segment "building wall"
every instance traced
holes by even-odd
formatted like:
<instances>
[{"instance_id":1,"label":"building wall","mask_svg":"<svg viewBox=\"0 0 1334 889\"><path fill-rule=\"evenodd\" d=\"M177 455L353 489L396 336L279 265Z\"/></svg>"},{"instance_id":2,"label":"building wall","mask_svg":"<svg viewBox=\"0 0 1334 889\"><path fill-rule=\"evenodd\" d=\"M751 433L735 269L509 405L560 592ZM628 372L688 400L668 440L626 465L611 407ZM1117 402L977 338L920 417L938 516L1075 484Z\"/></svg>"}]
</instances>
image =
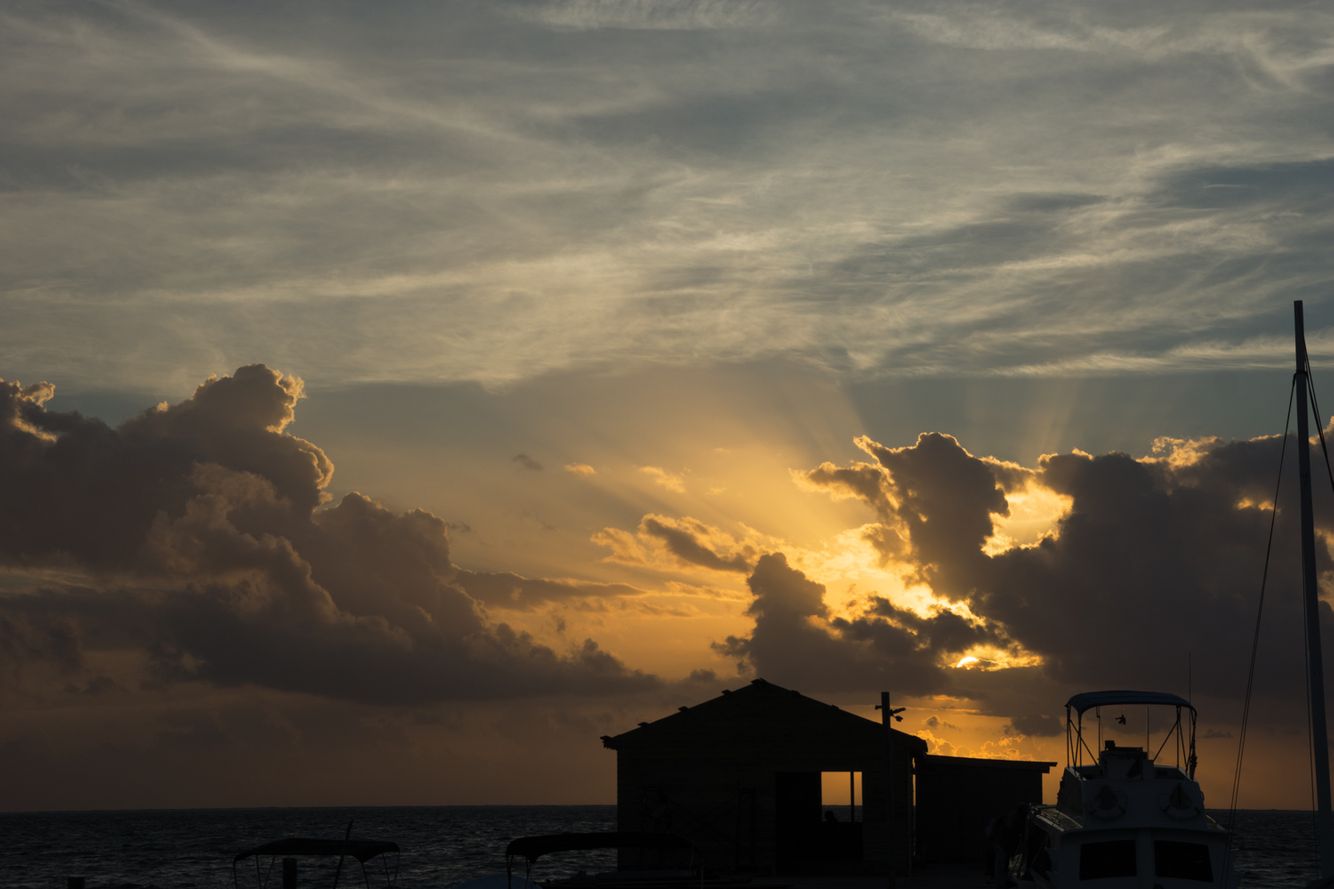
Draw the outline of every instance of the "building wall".
<instances>
[{"instance_id":1,"label":"building wall","mask_svg":"<svg viewBox=\"0 0 1334 889\"><path fill-rule=\"evenodd\" d=\"M759 873L817 871L824 872L884 873L893 852L901 872L906 869L912 844L912 783L910 750L896 750L894 843L886 819L886 790L883 749L861 759L847 754L795 749L776 743L759 750L730 750L618 751L618 830L674 832L695 842L707 869L713 872L738 870ZM863 773L863 798L857 826L824 824L819 788L820 771L858 771ZM648 866L639 853L626 849L621 855L621 867Z\"/></svg>"},{"instance_id":2,"label":"building wall","mask_svg":"<svg viewBox=\"0 0 1334 889\"><path fill-rule=\"evenodd\" d=\"M1046 771L1046 764L1006 763L990 761L969 762L956 758L941 758L926 756L918 764L917 787L917 850L919 859L930 862L951 861L984 862L988 853L987 826L993 817L1004 817L1021 804L1040 804L1042 800L1042 776Z\"/></svg>"}]
</instances>

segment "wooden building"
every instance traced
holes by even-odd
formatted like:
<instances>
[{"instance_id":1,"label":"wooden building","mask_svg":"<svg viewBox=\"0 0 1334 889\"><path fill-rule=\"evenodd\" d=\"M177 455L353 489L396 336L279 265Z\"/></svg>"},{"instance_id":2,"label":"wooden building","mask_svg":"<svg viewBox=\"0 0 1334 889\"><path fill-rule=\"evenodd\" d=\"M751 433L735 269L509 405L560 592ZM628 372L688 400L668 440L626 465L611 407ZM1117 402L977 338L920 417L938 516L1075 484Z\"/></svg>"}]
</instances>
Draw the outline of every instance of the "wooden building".
<instances>
[{"instance_id":1,"label":"wooden building","mask_svg":"<svg viewBox=\"0 0 1334 889\"><path fill-rule=\"evenodd\" d=\"M913 777L931 759L929 787L955 794L950 765L992 761L928 756L925 741L895 729L890 740L883 725L758 678L743 687L613 737L603 736L603 744L617 753L617 830L675 833L694 841L708 870L791 874L886 873L892 861L897 872L907 871L919 848L957 856L933 831L953 829L954 824L929 805L931 837L917 838L914 799L921 809L924 786ZM1024 801L1041 801L1041 776L1052 763L1025 763L1010 771L984 772L1005 776L986 801L1015 804L1006 794L1018 787ZM821 787L841 785L849 803L825 806ZM642 866L633 851L624 851L621 867ZM962 792L952 802L969 806L974 797ZM1010 784L1010 779L1022 774L1036 782ZM973 849L966 860L979 859L982 850Z\"/></svg>"},{"instance_id":2,"label":"wooden building","mask_svg":"<svg viewBox=\"0 0 1334 889\"><path fill-rule=\"evenodd\" d=\"M1042 777L1056 763L933 755L925 755L915 762L916 786L917 859L926 862L966 861L982 858L979 850L985 848L988 824L993 819L1009 816L1019 804L1035 805L1042 803Z\"/></svg>"}]
</instances>

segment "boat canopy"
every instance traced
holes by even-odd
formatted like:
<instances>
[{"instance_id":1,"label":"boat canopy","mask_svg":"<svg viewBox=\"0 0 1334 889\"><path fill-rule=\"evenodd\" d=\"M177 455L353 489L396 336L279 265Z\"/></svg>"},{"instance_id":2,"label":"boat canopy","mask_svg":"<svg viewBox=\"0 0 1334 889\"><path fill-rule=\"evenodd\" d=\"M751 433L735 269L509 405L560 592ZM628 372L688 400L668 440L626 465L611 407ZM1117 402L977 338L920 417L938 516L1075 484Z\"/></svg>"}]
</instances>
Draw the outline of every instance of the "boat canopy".
<instances>
[{"instance_id":1,"label":"boat canopy","mask_svg":"<svg viewBox=\"0 0 1334 889\"><path fill-rule=\"evenodd\" d=\"M505 853L510 857L523 857L530 863L545 855L557 852L614 848L665 849L683 849L694 853L695 847L689 840L673 834L641 832L596 832L592 833L567 833L522 837L509 842Z\"/></svg>"},{"instance_id":2,"label":"boat canopy","mask_svg":"<svg viewBox=\"0 0 1334 889\"><path fill-rule=\"evenodd\" d=\"M1195 712L1195 708L1190 702L1179 696L1172 693L1128 690L1106 690L1076 694L1069 699L1066 704L1067 709L1073 709L1081 715L1089 709L1105 706L1130 705L1160 705L1180 707Z\"/></svg>"},{"instance_id":3,"label":"boat canopy","mask_svg":"<svg viewBox=\"0 0 1334 889\"><path fill-rule=\"evenodd\" d=\"M352 858L363 864L367 861L384 853L399 853L399 848L396 843L385 841L350 839L324 839L293 837L275 841L238 853L234 859L234 863L253 856L293 857L298 856L335 856Z\"/></svg>"}]
</instances>

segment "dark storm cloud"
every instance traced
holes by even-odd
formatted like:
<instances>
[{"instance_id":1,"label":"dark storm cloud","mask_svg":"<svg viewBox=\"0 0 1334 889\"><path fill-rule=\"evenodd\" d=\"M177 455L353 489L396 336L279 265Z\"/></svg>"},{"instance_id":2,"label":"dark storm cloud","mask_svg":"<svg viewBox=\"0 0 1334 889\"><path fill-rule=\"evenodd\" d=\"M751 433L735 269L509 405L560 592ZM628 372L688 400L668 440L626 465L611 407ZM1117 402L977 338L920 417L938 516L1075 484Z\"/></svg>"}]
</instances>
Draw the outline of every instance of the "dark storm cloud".
<instances>
[{"instance_id":1,"label":"dark storm cloud","mask_svg":"<svg viewBox=\"0 0 1334 889\"><path fill-rule=\"evenodd\" d=\"M938 594L965 602L986 624L977 627L955 616L938 615L951 647L970 641L1017 644L1043 658L1043 667L998 671L958 671L950 677L955 692L972 694L1027 733L1037 733L1036 716L1059 702L1036 696L1093 687L1176 687L1193 653L1195 693L1220 699L1236 698L1243 687L1271 513L1262 507L1271 499L1282 439L1273 436L1244 441L1162 441L1154 458L1076 453L1045 456L1033 470L975 457L948 436L927 434L910 447L891 448L863 439L857 443L876 458L882 478L872 485L866 463L853 465L858 491L880 498L870 503L906 544L893 554L910 578L924 578ZM1289 439L1287 481L1280 506L1262 646L1261 693L1275 700L1289 698L1301 674L1294 528L1293 447ZM1068 497L1070 506L1049 537L989 555L981 547L1006 509L1002 492L1022 481ZM838 493L848 489L837 467L823 465L803 477ZM1316 493L1322 531L1334 530L1329 490ZM1334 629L1334 611L1322 601L1319 614L1327 633ZM894 620L930 639L932 631L899 614ZM1325 536L1319 538L1322 562L1329 555Z\"/></svg>"},{"instance_id":2,"label":"dark storm cloud","mask_svg":"<svg viewBox=\"0 0 1334 889\"><path fill-rule=\"evenodd\" d=\"M939 594L965 596L971 564L982 558L981 547L993 530L991 515L1008 515L1009 508L1002 489L1019 485L1026 476L1021 468L991 460L977 460L950 435L924 432L912 447L889 448L863 436L856 439L857 446L877 460L875 464L860 462L842 468L826 462L802 474L806 484L859 498L875 509L882 522L868 531L868 536L887 558L909 559L918 569L919 578L931 584Z\"/></svg>"},{"instance_id":3,"label":"dark storm cloud","mask_svg":"<svg viewBox=\"0 0 1334 889\"><path fill-rule=\"evenodd\" d=\"M996 644L1004 641L994 629L950 611L938 610L929 617L922 617L914 612L898 608L886 599L875 595L869 602L868 615L885 618L910 631L917 637L919 647L934 653L961 652L975 645L986 643Z\"/></svg>"},{"instance_id":4,"label":"dark storm cloud","mask_svg":"<svg viewBox=\"0 0 1334 889\"><path fill-rule=\"evenodd\" d=\"M778 683L822 690L860 690L874 684L892 681L894 687L914 694L939 690L946 680L942 670L924 650L931 646L927 639L878 616L830 620L824 601L825 587L789 566L783 553L761 555L747 581L754 598L746 612L754 618L754 628L747 637L730 636L713 647L721 654L737 659L740 667Z\"/></svg>"},{"instance_id":5,"label":"dark storm cloud","mask_svg":"<svg viewBox=\"0 0 1334 889\"><path fill-rule=\"evenodd\" d=\"M925 581L936 593L968 607L976 620L942 609L925 617L873 595L851 617L830 617L821 584L789 567L781 556L763 556L751 576L753 633L728 639L716 648L763 675L781 675L797 686L843 688L839 675L864 677L874 668L863 662L872 650L887 663L885 680L906 691L940 691L974 701L986 713L1007 717L1013 733L1043 737L1060 731L1052 714L1072 691L1101 687L1140 687L1184 690L1188 661L1192 661L1194 695L1222 707L1226 719L1243 689L1271 515L1268 509L1283 441L1276 435L1240 441L1160 439L1149 458L1077 453L1045 456L1032 468L972 455L951 436L927 432L909 447L889 447L864 437L856 441L875 463L822 464L799 477L802 484L866 502L878 518L868 535L909 581ZM1286 479L1279 509L1256 688L1274 725L1301 720L1301 656L1295 533L1294 449L1288 439ZM1005 492L1021 495L1038 491L1062 495L1070 506L1047 535L1029 545L992 549L996 523L1009 515ZM941 667L977 644L1014 655L1037 655L1041 664L1005 667L1003 659L953 671ZM1316 506L1322 532L1334 532L1334 495L1317 485ZM1322 601L1319 617L1327 635L1334 630L1334 610ZM1319 537L1322 563L1329 557L1327 536Z\"/></svg>"},{"instance_id":6,"label":"dark storm cloud","mask_svg":"<svg viewBox=\"0 0 1334 889\"><path fill-rule=\"evenodd\" d=\"M1064 723L1058 718L1049 714L1030 714L1011 718L1006 734L1019 734L1029 736L1058 736L1064 732Z\"/></svg>"},{"instance_id":7,"label":"dark storm cloud","mask_svg":"<svg viewBox=\"0 0 1334 889\"><path fill-rule=\"evenodd\" d=\"M593 542L610 550L609 560L629 564L662 567L673 565L692 565L719 571L749 573L759 555L756 544L736 537L719 528L689 516L675 517L650 512L642 517L633 533L613 527L603 528L592 537ZM655 467L645 467L660 473Z\"/></svg>"},{"instance_id":8,"label":"dark storm cloud","mask_svg":"<svg viewBox=\"0 0 1334 889\"><path fill-rule=\"evenodd\" d=\"M748 572L756 555L749 546L741 546L737 552L726 542L720 541L718 531L692 518L675 519L649 514L640 521L639 531L646 536L661 541L670 553L682 561L718 570ZM723 552L718 551L725 547L728 551Z\"/></svg>"},{"instance_id":9,"label":"dark storm cloud","mask_svg":"<svg viewBox=\"0 0 1334 889\"><path fill-rule=\"evenodd\" d=\"M8 494L0 504L0 556L22 562L66 556L97 568L126 568L152 561L155 554L144 545L160 512L181 513L195 493L194 475L197 465L233 470L271 488L273 497L295 512L310 511L320 502L333 467L321 450L303 439L282 433L301 394L301 381L255 366L240 369L235 376L207 381L185 402L144 412L115 429L75 413L48 412L43 406L55 392L48 383L22 388L15 382L0 382L0 484ZM223 482L216 472L200 483Z\"/></svg>"},{"instance_id":10,"label":"dark storm cloud","mask_svg":"<svg viewBox=\"0 0 1334 889\"><path fill-rule=\"evenodd\" d=\"M865 438L857 440L860 447L875 458L883 469L888 498L912 548L911 558L926 581L947 594L952 590L966 594L947 578L969 569L961 560L973 561L993 529L991 515L1008 515L1008 505L992 466L967 453L952 436L925 432L912 447L889 448Z\"/></svg>"},{"instance_id":11,"label":"dark storm cloud","mask_svg":"<svg viewBox=\"0 0 1334 889\"><path fill-rule=\"evenodd\" d=\"M54 388L0 382L0 555L13 572L34 572L30 584L0 599L0 652L10 664L41 658L74 672L90 651L137 650L146 654L154 681L203 680L220 686L251 684L329 696L395 703L652 687L657 680L628 669L590 640L564 655L522 633L488 619L478 597L468 594L450 557L446 522L422 510L394 513L359 493L326 505L333 464L317 445L285 432L302 392L302 382L258 364L202 384L188 400L142 413L117 426L44 408ZM544 596L627 595L629 588L576 589L573 584L512 578L507 604L528 606ZM45 565L85 573L84 587L54 582L39 573ZM502 575L468 575L478 587L495 594Z\"/></svg>"}]
</instances>

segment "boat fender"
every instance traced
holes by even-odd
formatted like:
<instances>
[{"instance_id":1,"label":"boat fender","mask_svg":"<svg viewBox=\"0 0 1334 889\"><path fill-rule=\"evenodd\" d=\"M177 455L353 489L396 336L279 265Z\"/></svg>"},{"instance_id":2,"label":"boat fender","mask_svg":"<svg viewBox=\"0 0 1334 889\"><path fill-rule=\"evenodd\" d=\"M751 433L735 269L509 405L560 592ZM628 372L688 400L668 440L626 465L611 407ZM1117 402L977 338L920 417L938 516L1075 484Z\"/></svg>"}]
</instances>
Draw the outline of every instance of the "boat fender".
<instances>
[{"instance_id":1,"label":"boat fender","mask_svg":"<svg viewBox=\"0 0 1334 889\"><path fill-rule=\"evenodd\" d=\"M1203 810L1201 803L1187 786L1185 782L1177 782L1171 792L1160 796L1160 805L1162 810L1167 816L1176 820L1188 820L1199 816Z\"/></svg>"},{"instance_id":2,"label":"boat fender","mask_svg":"<svg viewBox=\"0 0 1334 889\"><path fill-rule=\"evenodd\" d=\"M1102 784L1086 806L1087 813L1096 817L1107 820L1118 818L1126 812L1126 798L1122 792L1106 784Z\"/></svg>"}]
</instances>

